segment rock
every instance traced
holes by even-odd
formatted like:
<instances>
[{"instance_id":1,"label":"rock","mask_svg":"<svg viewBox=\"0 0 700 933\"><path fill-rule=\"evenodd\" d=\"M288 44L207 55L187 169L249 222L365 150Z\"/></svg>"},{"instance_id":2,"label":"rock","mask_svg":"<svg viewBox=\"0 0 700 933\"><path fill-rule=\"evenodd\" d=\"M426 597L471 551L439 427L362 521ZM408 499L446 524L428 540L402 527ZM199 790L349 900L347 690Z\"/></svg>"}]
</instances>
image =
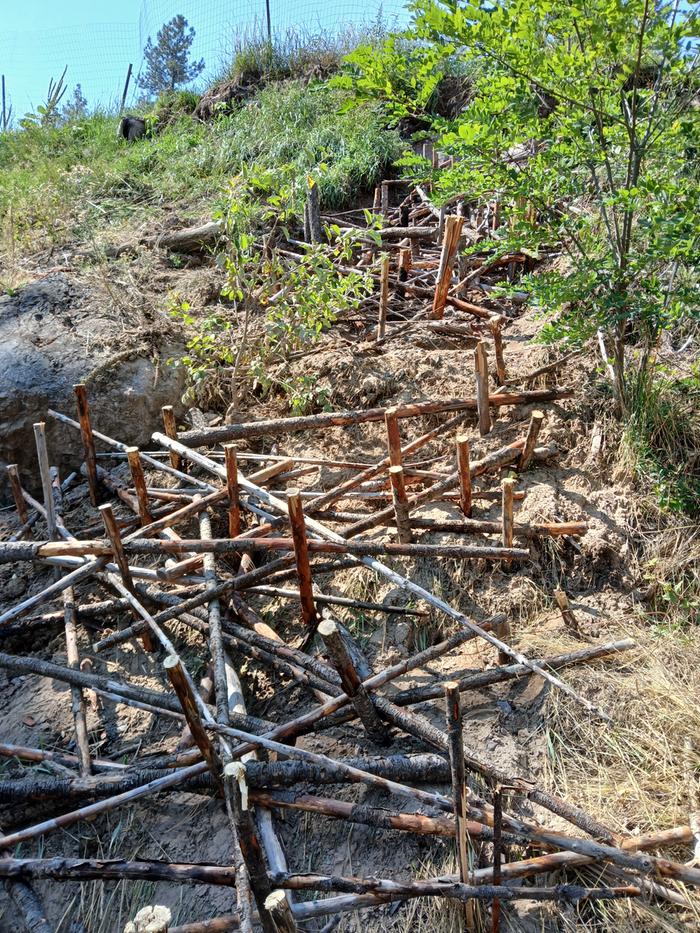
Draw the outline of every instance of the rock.
<instances>
[{"instance_id":1,"label":"rock","mask_svg":"<svg viewBox=\"0 0 700 933\"><path fill-rule=\"evenodd\" d=\"M143 908L138 912L133 921L131 921L124 927L124 933L166 933L172 918L170 909L164 906L150 905Z\"/></svg>"},{"instance_id":2,"label":"rock","mask_svg":"<svg viewBox=\"0 0 700 933\"><path fill-rule=\"evenodd\" d=\"M411 633L411 626L406 622L398 622L394 628L394 639L397 646L405 646L407 643Z\"/></svg>"},{"instance_id":3,"label":"rock","mask_svg":"<svg viewBox=\"0 0 700 933\"><path fill-rule=\"evenodd\" d=\"M79 468L82 458L80 434L46 416L49 407L76 418L73 384L86 380L94 429L127 443L143 446L148 443L152 432L160 427L160 407L172 403L179 417L182 408L180 401L184 387L184 373L181 368L161 365L157 372L151 359L115 349L115 310L87 288L62 274L52 274L0 299L0 430L3 440L0 456L0 467L17 462L23 484L34 493L40 489L32 425L38 421L46 421L50 462L58 466L62 477ZM0 499L8 500L5 470L0 469ZM164 359L177 354L179 348L163 346L160 350Z\"/></svg>"}]
</instances>

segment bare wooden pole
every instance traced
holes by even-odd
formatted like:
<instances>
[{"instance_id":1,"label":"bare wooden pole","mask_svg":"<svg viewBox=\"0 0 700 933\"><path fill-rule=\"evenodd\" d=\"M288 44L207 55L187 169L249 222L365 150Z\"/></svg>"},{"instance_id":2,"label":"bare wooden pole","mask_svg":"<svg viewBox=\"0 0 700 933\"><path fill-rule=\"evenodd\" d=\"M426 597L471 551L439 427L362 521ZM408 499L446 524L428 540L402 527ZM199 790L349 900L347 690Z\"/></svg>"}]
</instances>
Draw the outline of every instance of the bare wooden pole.
<instances>
[{"instance_id":1,"label":"bare wooden pole","mask_svg":"<svg viewBox=\"0 0 700 933\"><path fill-rule=\"evenodd\" d=\"M488 434L491 430L492 425L489 404L488 366L485 341L480 341L475 348L475 362L476 392L479 429L482 436Z\"/></svg>"},{"instance_id":2,"label":"bare wooden pole","mask_svg":"<svg viewBox=\"0 0 700 933\"><path fill-rule=\"evenodd\" d=\"M501 483L502 491L502 541L503 547L512 547L514 534L513 499L515 480L512 478L504 478Z\"/></svg>"},{"instance_id":3,"label":"bare wooden pole","mask_svg":"<svg viewBox=\"0 0 700 933\"><path fill-rule=\"evenodd\" d=\"M381 268L379 310L376 339L380 340L385 337L389 297L389 268L390 260L389 256L386 256L382 259Z\"/></svg>"},{"instance_id":4,"label":"bare wooden pole","mask_svg":"<svg viewBox=\"0 0 700 933\"><path fill-rule=\"evenodd\" d=\"M208 643L214 667L214 675L217 721L224 724L229 724L229 708L225 658L223 642L223 634L220 601L215 597L208 603L208 620L209 624ZM218 583L214 554L204 554L204 575L208 587L215 588ZM199 518L200 535L204 538L211 535L211 522L207 511L202 511Z\"/></svg>"},{"instance_id":5,"label":"bare wooden pole","mask_svg":"<svg viewBox=\"0 0 700 933\"><path fill-rule=\"evenodd\" d=\"M245 778L245 764L236 761L227 763L224 768L224 779L226 787L226 801L230 819L238 840L263 929L267 933L277 933L276 925L265 905L266 899L272 892L262 850L249 805L247 785Z\"/></svg>"},{"instance_id":6,"label":"bare wooden pole","mask_svg":"<svg viewBox=\"0 0 700 933\"><path fill-rule=\"evenodd\" d=\"M442 248L432 309L432 317L439 319L444 316L444 308L452 277L452 267L454 256L458 246L463 224L463 218L455 215L450 215L446 218Z\"/></svg>"},{"instance_id":7,"label":"bare wooden pole","mask_svg":"<svg viewBox=\"0 0 700 933\"><path fill-rule=\"evenodd\" d=\"M493 884L497 886L501 884L501 862L502 854L501 850L502 838L502 793L500 787L495 790L493 797ZM500 927L500 902L498 898L494 898L492 905L492 933L499 933Z\"/></svg>"},{"instance_id":8,"label":"bare wooden pole","mask_svg":"<svg viewBox=\"0 0 700 933\"><path fill-rule=\"evenodd\" d=\"M111 545L115 561L118 567L124 587L133 595L135 591L133 580L119 529L111 505L107 503L98 507ZM149 652L155 651L155 647L150 629L146 628L141 634L141 638L144 649ZM134 614L139 618L138 614Z\"/></svg>"},{"instance_id":9,"label":"bare wooden pole","mask_svg":"<svg viewBox=\"0 0 700 933\"><path fill-rule=\"evenodd\" d=\"M507 374L504 357L502 329L505 319L502 315L495 315L489 323L493 341L497 380L499 386L504 386L507 382Z\"/></svg>"},{"instance_id":10,"label":"bare wooden pole","mask_svg":"<svg viewBox=\"0 0 700 933\"><path fill-rule=\"evenodd\" d=\"M234 538L241 534L241 521L239 499L238 478L237 455L235 445L227 443L224 447L227 489L229 501L228 520L228 531L229 537Z\"/></svg>"},{"instance_id":11,"label":"bare wooden pole","mask_svg":"<svg viewBox=\"0 0 700 933\"><path fill-rule=\"evenodd\" d=\"M298 929L290 906L285 893L283 889L276 889L269 894L265 901L265 907L269 914L275 926L277 933L295 933Z\"/></svg>"},{"instance_id":12,"label":"bare wooden pole","mask_svg":"<svg viewBox=\"0 0 700 933\"><path fill-rule=\"evenodd\" d=\"M380 719L368 693L362 684L362 680L355 667L336 623L325 610L324 617L318 627L318 633L322 639L334 666L340 676L343 689L351 701L369 737L376 743L383 746L389 744L391 740L387 729Z\"/></svg>"},{"instance_id":13,"label":"bare wooden pole","mask_svg":"<svg viewBox=\"0 0 700 933\"><path fill-rule=\"evenodd\" d=\"M385 415L385 423L387 435L387 442L389 461L391 466L402 466L402 455L401 438L397 412L397 408L393 407L386 410Z\"/></svg>"},{"instance_id":14,"label":"bare wooden pole","mask_svg":"<svg viewBox=\"0 0 700 933\"><path fill-rule=\"evenodd\" d=\"M126 451L133 484L136 492L139 517L142 525L149 525L153 520L150 510L147 490L143 468L138 447L129 447Z\"/></svg>"},{"instance_id":15,"label":"bare wooden pole","mask_svg":"<svg viewBox=\"0 0 700 933\"><path fill-rule=\"evenodd\" d=\"M392 492L392 500L395 516L398 539L400 544L407 544L413 542L408 501L408 497L406 492L403 467L399 465L389 467L389 474Z\"/></svg>"},{"instance_id":16,"label":"bare wooden pole","mask_svg":"<svg viewBox=\"0 0 700 933\"><path fill-rule=\"evenodd\" d=\"M459 477L460 499L460 507L465 517L470 517L472 509L472 489L470 469L470 459L469 444L467 436L463 434L458 434L456 438L457 466Z\"/></svg>"},{"instance_id":17,"label":"bare wooden pole","mask_svg":"<svg viewBox=\"0 0 700 933\"><path fill-rule=\"evenodd\" d=\"M16 464L9 464L6 469L9 483L18 517L20 524L25 526L28 522L28 514L20 480L19 478L18 469Z\"/></svg>"},{"instance_id":18,"label":"bare wooden pole","mask_svg":"<svg viewBox=\"0 0 700 933\"><path fill-rule=\"evenodd\" d=\"M408 247L402 247L399 253L398 268L397 275L399 283L403 283L407 281L411 270L412 262L412 252L410 246Z\"/></svg>"},{"instance_id":19,"label":"bare wooden pole","mask_svg":"<svg viewBox=\"0 0 700 933\"><path fill-rule=\"evenodd\" d=\"M291 487L287 492L287 506L290 523L299 582L301 611L303 621L308 631L314 631L318 622L313 596L313 585L308 553L308 545L303 507L299 490Z\"/></svg>"},{"instance_id":20,"label":"bare wooden pole","mask_svg":"<svg viewBox=\"0 0 700 933\"><path fill-rule=\"evenodd\" d=\"M533 454L542 424L544 420L544 412L537 410L532 412L524 447L518 465L518 469L522 471L526 469Z\"/></svg>"},{"instance_id":21,"label":"bare wooden pole","mask_svg":"<svg viewBox=\"0 0 700 933\"><path fill-rule=\"evenodd\" d=\"M96 467L96 457L94 439L91 423L87 392L85 384L80 383L73 386L76 399L83 449L90 500L93 506L97 506L99 502L99 486Z\"/></svg>"},{"instance_id":22,"label":"bare wooden pole","mask_svg":"<svg viewBox=\"0 0 700 933\"><path fill-rule=\"evenodd\" d=\"M85 777L91 774L92 768L87 727L85 698L82 689L76 686L71 686L72 710L76 739L76 743L80 758L80 775ZM68 667L76 670L80 670L80 660L77 641L77 624L74 591L72 587L63 591L64 615L64 622Z\"/></svg>"},{"instance_id":23,"label":"bare wooden pole","mask_svg":"<svg viewBox=\"0 0 700 933\"><path fill-rule=\"evenodd\" d=\"M161 408L162 419L166 435L174 440L178 440L177 427L173 406L167 405ZM170 451L170 458L171 466L177 470L183 470L183 464L182 457L174 451Z\"/></svg>"},{"instance_id":24,"label":"bare wooden pole","mask_svg":"<svg viewBox=\"0 0 700 933\"><path fill-rule=\"evenodd\" d=\"M454 682L449 682L444 685L446 710L448 745L450 759L453 808L455 816L458 862L460 880L465 884L469 883L470 866L469 862L468 835L466 823L468 811L467 799L468 795L465 770L462 720L459 685ZM467 904L465 917L468 929L474 929L474 913Z\"/></svg>"},{"instance_id":25,"label":"bare wooden pole","mask_svg":"<svg viewBox=\"0 0 700 933\"><path fill-rule=\"evenodd\" d=\"M45 433L45 424L42 422L33 424L43 493L45 513L49 540L57 537L57 524L54 499L53 495Z\"/></svg>"},{"instance_id":26,"label":"bare wooden pole","mask_svg":"<svg viewBox=\"0 0 700 933\"><path fill-rule=\"evenodd\" d=\"M222 765L214 746L202 723L197 703L179 657L175 655L169 655L164 661L163 666L176 693L189 727L190 732L205 760L217 786L221 789L222 785L221 781Z\"/></svg>"}]
</instances>

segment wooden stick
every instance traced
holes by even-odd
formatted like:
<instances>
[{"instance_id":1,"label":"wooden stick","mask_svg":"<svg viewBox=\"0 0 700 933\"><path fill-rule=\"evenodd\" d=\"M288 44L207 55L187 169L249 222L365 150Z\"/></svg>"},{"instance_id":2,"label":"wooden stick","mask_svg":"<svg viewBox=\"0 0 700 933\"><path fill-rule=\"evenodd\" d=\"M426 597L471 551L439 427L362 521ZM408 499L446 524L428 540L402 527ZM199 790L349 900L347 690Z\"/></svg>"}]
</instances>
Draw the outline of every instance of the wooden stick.
<instances>
[{"instance_id":1,"label":"wooden stick","mask_svg":"<svg viewBox=\"0 0 700 933\"><path fill-rule=\"evenodd\" d=\"M48 456L45 433L45 423L34 423L34 432L43 492L45 515L49 539L54 539L57 534L57 523Z\"/></svg>"},{"instance_id":2,"label":"wooden stick","mask_svg":"<svg viewBox=\"0 0 700 933\"><path fill-rule=\"evenodd\" d=\"M10 898L22 917L28 933L53 933L53 928L46 916L46 912L40 899L28 881L18 878L13 881L6 881L5 888ZM1 853L0 858L0 865L4 865L10 858L6 853ZM3 835L0 830L0 839Z\"/></svg>"},{"instance_id":3,"label":"wooden stick","mask_svg":"<svg viewBox=\"0 0 700 933\"><path fill-rule=\"evenodd\" d=\"M317 630L323 641L331 660L339 675L344 691L350 699L370 739L377 744L383 746L390 744L391 738L386 728L382 723L355 667L337 625L326 609Z\"/></svg>"},{"instance_id":4,"label":"wooden stick","mask_svg":"<svg viewBox=\"0 0 700 933\"><path fill-rule=\"evenodd\" d=\"M458 860L460 880L466 885L469 881L470 868L466 826L468 790L466 784L463 738L459 685L454 682L448 682L444 686L452 786L453 808L455 816ZM475 917L472 910L467 910L466 920L468 928L473 929Z\"/></svg>"},{"instance_id":5,"label":"wooden stick","mask_svg":"<svg viewBox=\"0 0 700 933\"><path fill-rule=\"evenodd\" d=\"M389 297L389 267L390 259L388 255L382 259L381 268L379 311L376 339L378 341L384 338L386 331L386 326Z\"/></svg>"},{"instance_id":6,"label":"wooden stick","mask_svg":"<svg viewBox=\"0 0 700 933\"><path fill-rule=\"evenodd\" d=\"M302 618L307 631L313 632L318 624L318 618L314 604L312 575L309 563L309 543L307 539L303 507L299 490L291 487L287 492L287 505L293 542L300 592L300 602Z\"/></svg>"},{"instance_id":7,"label":"wooden stick","mask_svg":"<svg viewBox=\"0 0 700 933\"><path fill-rule=\"evenodd\" d=\"M394 407L386 409L385 416L385 423L387 435L387 443L389 462L390 466L402 466L402 459L401 438L397 414L398 409Z\"/></svg>"},{"instance_id":8,"label":"wooden stick","mask_svg":"<svg viewBox=\"0 0 700 933\"><path fill-rule=\"evenodd\" d=\"M336 605L351 608L402 615L414 616L425 618L427 613L420 610L409 609L404 607L381 603L376 603L331 595L315 592L314 597L315 603L319 605ZM273 586L260 585L248 588L248 592L258 594L272 596L283 599L299 599L299 591Z\"/></svg>"},{"instance_id":9,"label":"wooden stick","mask_svg":"<svg viewBox=\"0 0 700 933\"><path fill-rule=\"evenodd\" d=\"M20 524L25 525L28 523L29 519L23 494L18 472L18 468L16 464L9 464L6 468L8 478L15 506Z\"/></svg>"},{"instance_id":10,"label":"wooden stick","mask_svg":"<svg viewBox=\"0 0 700 933\"><path fill-rule=\"evenodd\" d=\"M91 774L92 769L87 727L85 698L80 687L72 686L71 691L72 709L77 747L80 755L80 772L82 778ZM77 641L77 624L74 591L71 587L63 591L64 615L64 624L68 667L76 670L80 670L80 660Z\"/></svg>"},{"instance_id":11,"label":"wooden stick","mask_svg":"<svg viewBox=\"0 0 700 933\"><path fill-rule=\"evenodd\" d=\"M167 436L175 440L178 438L177 427L173 406L167 405L161 408L162 418L165 432ZM178 471L183 471L183 462L181 457L176 452L170 451L170 461L172 468Z\"/></svg>"},{"instance_id":12,"label":"wooden stick","mask_svg":"<svg viewBox=\"0 0 700 933\"><path fill-rule=\"evenodd\" d=\"M440 260L432 309L432 317L438 319L444 317L444 308L452 277L452 266L455 254L458 246L463 224L463 218L450 214L446 219Z\"/></svg>"},{"instance_id":13,"label":"wooden stick","mask_svg":"<svg viewBox=\"0 0 700 933\"><path fill-rule=\"evenodd\" d=\"M475 349L475 362L476 392L479 426L480 434L483 436L490 433L492 425L489 404L488 367L485 342L480 340Z\"/></svg>"},{"instance_id":14,"label":"wooden stick","mask_svg":"<svg viewBox=\"0 0 700 933\"><path fill-rule=\"evenodd\" d=\"M321 244L323 236L320 213L320 197L318 185L314 178L309 177L308 182L306 206L307 206L310 240L311 244Z\"/></svg>"},{"instance_id":15,"label":"wooden stick","mask_svg":"<svg viewBox=\"0 0 700 933\"><path fill-rule=\"evenodd\" d=\"M267 933L276 933L276 925L265 905L267 897L272 892L259 840L255 828L248 802L247 786L245 782L245 765L240 762L229 762L224 768L227 808L238 840L263 929Z\"/></svg>"},{"instance_id":16,"label":"wooden stick","mask_svg":"<svg viewBox=\"0 0 700 933\"><path fill-rule=\"evenodd\" d=\"M294 919L291 907L287 900L287 897L284 891L280 889L276 889L269 894L265 901L265 908L273 922L275 930L279 933L296 933L298 928Z\"/></svg>"},{"instance_id":17,"label":"wooden stick","mask_svg":"<svg viewBox=\"0 0 700 933\"><path fill-rule=\"evenodd\" d=\"M410 247L401 247L399 254L398 267L397 274L398 282L402 283L406 282L410 273L412 265L412 252Z\"/></svg>"},{"instance_id":18,"label":"wooden stick","mask_svg":"<svg viewBox=\"0 0 700 933\"><path fill-rule=\"evenodd\" d=\"M525 445L518 464L518 469L521 471L526 469L534 451L539 434L544 418L543 412L536 410L532 412L527 434L526 436Z\"/></svg>"},{"instance_id":19,"label":"wooden stick","mask_svg":"<svg viewBox=\"0 0 700 933\"><path fill-rule=\"evenodd\" d=\"M393 465L388 469L392 492L392 502L394 510L398 539L401 544L409 544L413 541L408 504L408 499L405 486L403 467Z\"/></svg>"},{"instance_id":20,"label":"wooden stick","mask_svg":"<svg viewBox=\"0 0 700 933\"><path fill-rule=\"evenodd\" d=\"M126 451L133 484L136 492L138 507L138 513L142 525L149 525L153 520L150 510L145 479L138 447L129 447Z\"/></svg>"},{"instance_id":21,"label":"wooden stick","mask_svg":"<svg viewBox=\"0 0 700 933\"><path fill-rule=\"evenodd\" d=\"M494 834L493 847L493 884L497 886L501 884L501 855L502 833L502 793L500 787L494 791L493 798L494 813L493 814L493 830ZM492 933L499 933L500 929L500 902L498 898L494 898L492 905Z\"/></svg>"},{"instance_id":22,"label":"wooden stick","mask_svg":"<svg viewBox=\"0 0 700 933\"><path fill-rule=\"evenodd\" d=\"M470 461L469 444L467 436L463 434L458 434L456 438L457 464L457 469L459 477L460 501L460 507L464 515L467 517L471 516L472 506L472 491L470 467Z\"/></svg>"},{"instance_id":23,"label":"wooden stick","mask_svg":"<svg viewBox=\"0 0 700 933\"><path fill-rule=\"evenodd\" d=\"M500 315L495 315L489 323L493 341L497 381L499 386L504 386L507 382L507 374L503 352L503 343L502 328L505 321L504 317Z\"/></svg>"},{"instance_id":24,"label":"wooden stick","mask_svg":"<svg viewBox=\"0 0 700 933\"><path fill-rule=\"evenodd\" d=\"M175 655L170 655L165 659L163 666L176 693L185 716L190 732L202 754L218 788L222 789L221 775L222 767L221 762L211 740L202 724L196 699L191 689L189 681L185 674L180 659Z\"/></svg>"},{"instance_id":25,"label":"wooden stick","mask_svg":"<svg viewBox=\"0 0 700 933\"><path fill-rule=\"evenodd\" d=\"M91 423L87 392L85 384L80 383L73 386L76 400L82 440L85 466L91 504L95 507L99 504L99 486L96 468L96 457L94 439Z\"/></svg>"},{"instance_id":26,"label":"wooden stick","mask_svg":"<svg viewBox=\"0 0 700 933\"><path fill-rule=\"evenodd\" d=\"M228 533L230 538L238 537L241 532L241 521L239 501L237 457L235 445L227 443L224 447L227 489L229 501L228 522Z\"/></svg>"},{"instance_id":27,"label":"wooden stick","mask_svg":"<svg viewBox=\"0 0 700 933\"><path fill-rule=\"evenodd\" d=\"M217 712L216 717L218 722L225 724L229 723L229 708L226 669L223 641L223 634L221 616L221 607L218 598L213 598L208 605L208 646L213 663L216 705ZM218 583L214 554L204 554L204 575L208 587L215 588ZM204 538L211 536L211 522L207 511L202 511L199 516L200 535Z\"/></svg>"},{"instance_id":28,"label":"wooden stick","mask_svg":"<svg viewBox=\"0 0 700 933\"><path fill-rule=\"evenodd\" d=\"M515 480L511 478L504 478L501 483L502 493L502 543L504 548L508 547L512 547L514 534L513 503L513 496Z\"/></svg>"},{"instance_id":29,"label":"wooden stick","mask_svg":"<svg viewBox=\"0 0 700 933\"><path fill-rule=\"evenodd\" d=\"M312 415L264 420L184 432L178 440L189 447L210 446L225 442L267 435L285 434L312 429L323 429L329 426L339 426L380 421L385 417L386 407L330 412ZM554 388L491 394L488 398L488 404L494 408L516 405L555 401L573 396L573 390L561 388ZM477 411L478 402L476 398L419 402L398 406L396 412L398 418L409 418L442 412Z\"/></svg>"}]
</instances>

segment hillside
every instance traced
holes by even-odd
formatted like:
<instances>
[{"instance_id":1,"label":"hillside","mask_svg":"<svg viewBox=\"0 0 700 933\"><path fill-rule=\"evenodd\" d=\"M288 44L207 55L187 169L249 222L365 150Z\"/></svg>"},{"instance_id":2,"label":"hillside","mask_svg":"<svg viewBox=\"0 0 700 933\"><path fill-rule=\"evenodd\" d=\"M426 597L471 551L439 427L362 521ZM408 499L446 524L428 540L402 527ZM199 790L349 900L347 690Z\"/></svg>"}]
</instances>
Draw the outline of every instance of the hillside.
<instances>
[{"instance_id":1,"label":"hillside","mask_svg":"<svg viewBox=\"0 0 700 933\"><path fill-rule=\"evenodd\" d=\"M4 835L0 929L69 931L367 930L680 931L700 927L698 704L700 594L697 318L690 312L697 279L678 246L674 270L684 289L651 344L633 314L622 328L585 302L604 293L599 280L571 254L561 213L573 206L578 236L602 236L590 185L577 200L575 172L555 176L565 133L555 136L552 112L526 115L533 141L552 133L539 147L499 135L497 179L480 163L500 116L480 69L427 66L390 43L358 50L340 82L304 61L297 74L235 75L211 94L230 102L206 111L190 92L164 96L153 108L154 133L130 145L116 138L116 116L104 114L0 135L0 334L3 510L0 514L0 827ZM640 359L653 358L619 411L619 336L629 386ZM265 897L276 890L290 911L280 920ZM538 190L514 196L530 173Z\"/></svg>"}]
</instances>

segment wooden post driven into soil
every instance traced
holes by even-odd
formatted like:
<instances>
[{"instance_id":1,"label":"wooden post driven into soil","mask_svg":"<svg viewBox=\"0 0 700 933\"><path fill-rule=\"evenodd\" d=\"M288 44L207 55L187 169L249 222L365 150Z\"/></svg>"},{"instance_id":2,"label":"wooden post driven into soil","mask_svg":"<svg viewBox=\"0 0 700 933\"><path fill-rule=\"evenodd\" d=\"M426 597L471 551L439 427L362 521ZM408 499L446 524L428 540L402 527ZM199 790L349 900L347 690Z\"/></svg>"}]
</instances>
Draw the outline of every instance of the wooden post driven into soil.
<instances>
[{"instance_id":1,"label":"wooden post driven into soil","mask_svg":"<svg viewBox=\"0 0 700 933\"><path fill-rule=\"evenodd\" d=\"M524 447L517 467L521 471L526 469L535 449L540 430L544 420L544 415L542 411L537 410L532 412Z\"/></svg>"},{"instance_id":2,"label":"wooden post driven into soil","mask_svg":"<svg viewBox=\"0 0 700 933\"><path fill-rule=\"evenodd\" d=\"M222 764L211 740L202 723L196 699L193 693L179 657L175 655L170 655L163 661L163 666L176 693L186 719L191 734L205 760L218 788L222 789L221 777L222 771Z\"/></svg>"},{"instance_id":3,"label":"wooden post driven into soil","mask_svg":"<svg viewBox=\"0 0 700 933\"><path fill-rule=\"evenodd\" d=\"M150 511L148 496L143 468L138 447L128 447L126 451L133 484L136 492L139 518L142 525L148 525L153 521L153 517Z\"/></svg>"},{"instance_id":4,"label":"wooden post driven into soil","mask_svg":"<svg viewBox=\"0 0 700 933\"><path fill-rule=\"evenodd\" d=\"M455 215L449 215L446 219L442 249L432 310L432 318L441 319L444 315L444 308L452 277L452 265L458 246L463 224L463 218Z\"/></svg>"},{"instance_id":5,"label":"wooden post driven into soil","mask_svg":"<svg viewBox=\"0 0 700 933\"><path fill-rule=\"evenodd\" d=\"M475 363L476 393L479 428L481 436L490 433L492 425L489 405L488 366L485 341L480 341L475 348Z\"/></svg>"},{"instance_id":6,"label":"wooden post driven into soil","mask_svg":"<svg viewBox=\"0 0 700 933\"><path fill-rule=\"evenodd\" d=\"M287 492L287 506L293 542L300 592L300 600L302 619L308 632L313 632L318 622L313 596L313 585L308 553L308 546L304 514L301 497L298 488L289 488Z\"/></svg>"},{"instance_id":7,"label":"wooden post driven into soil","mask_svg":"<svg viewBox=\"0 0 700 933\"><path fill-rule=\"evenodd\" d=\"M446 708L447 732L451 774L453 807L455 817L458 863L460 880L466 884L470 882L469 845L466 823L468 808L467 801L468 793L465 770L462 720L459 685L454 682L449 682L444 685ZM475 929L475 919L473 906L468 903L465 906L465 917L467 929L471 930Z\"/></svg>"},{"instance_id":8,"label":"wooden post driven into soil","mask_svg":"<svg viewBox=\"0 0 700 933\"><path fill-rule=\"evenodd\" d=\"M85 384L80 383L73 386L76 399L81 434L88 486L91 504L96 507L99 503L99 486L96 467L96 454L93 434L91 425L88 398Z\"/></svg>"},{"instance_id":9,"label":"wooden post driven into soil","mask_svg":"<svg viewBox=\"0 0 700 933\"><path fill-rule=\"evenodd\" d=\"M228 515L228 533L230 538L238 537L241 532L241 521L239 500L237 456L235 445L227 443L224 447L227 489L229 502Z\"/></svg>"},{"instance_id":10,"label":"wooden post driven into soil","mask_svg":"<svg viewBox=\"0 0 700 933\"><path fill-rule=\"evenodd\" d=\"M388 458L391 466L402 466L402 449L400 431L396 408L388 408L385 413L385 422L387 437Z\"/></svg>"},{"instance_id":11,"label":"wooden post driven into soil","mask_svg":"<svg viewBox=\"0 0 700 933\"><path fill-rule=\"evenodd\" d=\"M409 544L413 541L408 503L408 497L406 492L403 467L399 465L389 467L389 475L392 492L392 500L395 516L398 540L402 544Z\"/></svg>"},{"instance_id":12,"label":"wooden post driven into soil","mask_svg":"<svg viewBox=\"0 0 700 933\"><path fill-rule=\"evenodd\" d=\"M467 436L459 433L456 438L457 468L459 476L460 502L460 507L465 517L470 517L472 510L472 490L470 468L470 461L469 444Z\"/></svg>"},{"instance_id":13,"label":"wooden post driven into soil","mask_svg":"<svg viewBox=\"0 0 700 933\"><path fill-rule=\"evenodd\" d=\"M351 701L368 735L377 745L384 746L389 745L391 740L387 729L380 719L369 695L364 687L336 623L327 611L323 611L323 618L317 630L323 641L332 663L340 676L343 689Z\"/></svg>"},{"instance_id":14,"label":"wooden post driven into soil","mask_svg":"<svg viewBox=\"0 0 700 933\"><path fill-rule=\"evenodd\" d=\"M165 434L174 440L178 438L176 421L173 406L167 405L162 407L161 411ZM171 450L170 455L171 466L176 470L183 470L183 461L180 455Z\"/></svg>"},{"instance_id":15,"label":"wooden post driven into soil","mask_svg":"<svg viewBox=\"0 0 700 933\"><path fill-rule=\"evenodd\" d=\"M23 494L21 483L19 478L18 469L16 464L9 464L6 469L9 483L18 517L21 526L27 525L29 519ZM32 534L29 530L29 538Z\"/></svg>"},{"instance_id":16,"label":"wooden post driven into soil","mask_svg":"<svg viewBox=\"0 0 700 933\"><path fill-rule=\"evenodd\" d=\"M378 341L384 338L386 331L386 325L388 309L389 295L389 268L390 260L389 256L385 256L382 260L381 268L379 310L376 338Z\"/></svg>"}]
</instances>

